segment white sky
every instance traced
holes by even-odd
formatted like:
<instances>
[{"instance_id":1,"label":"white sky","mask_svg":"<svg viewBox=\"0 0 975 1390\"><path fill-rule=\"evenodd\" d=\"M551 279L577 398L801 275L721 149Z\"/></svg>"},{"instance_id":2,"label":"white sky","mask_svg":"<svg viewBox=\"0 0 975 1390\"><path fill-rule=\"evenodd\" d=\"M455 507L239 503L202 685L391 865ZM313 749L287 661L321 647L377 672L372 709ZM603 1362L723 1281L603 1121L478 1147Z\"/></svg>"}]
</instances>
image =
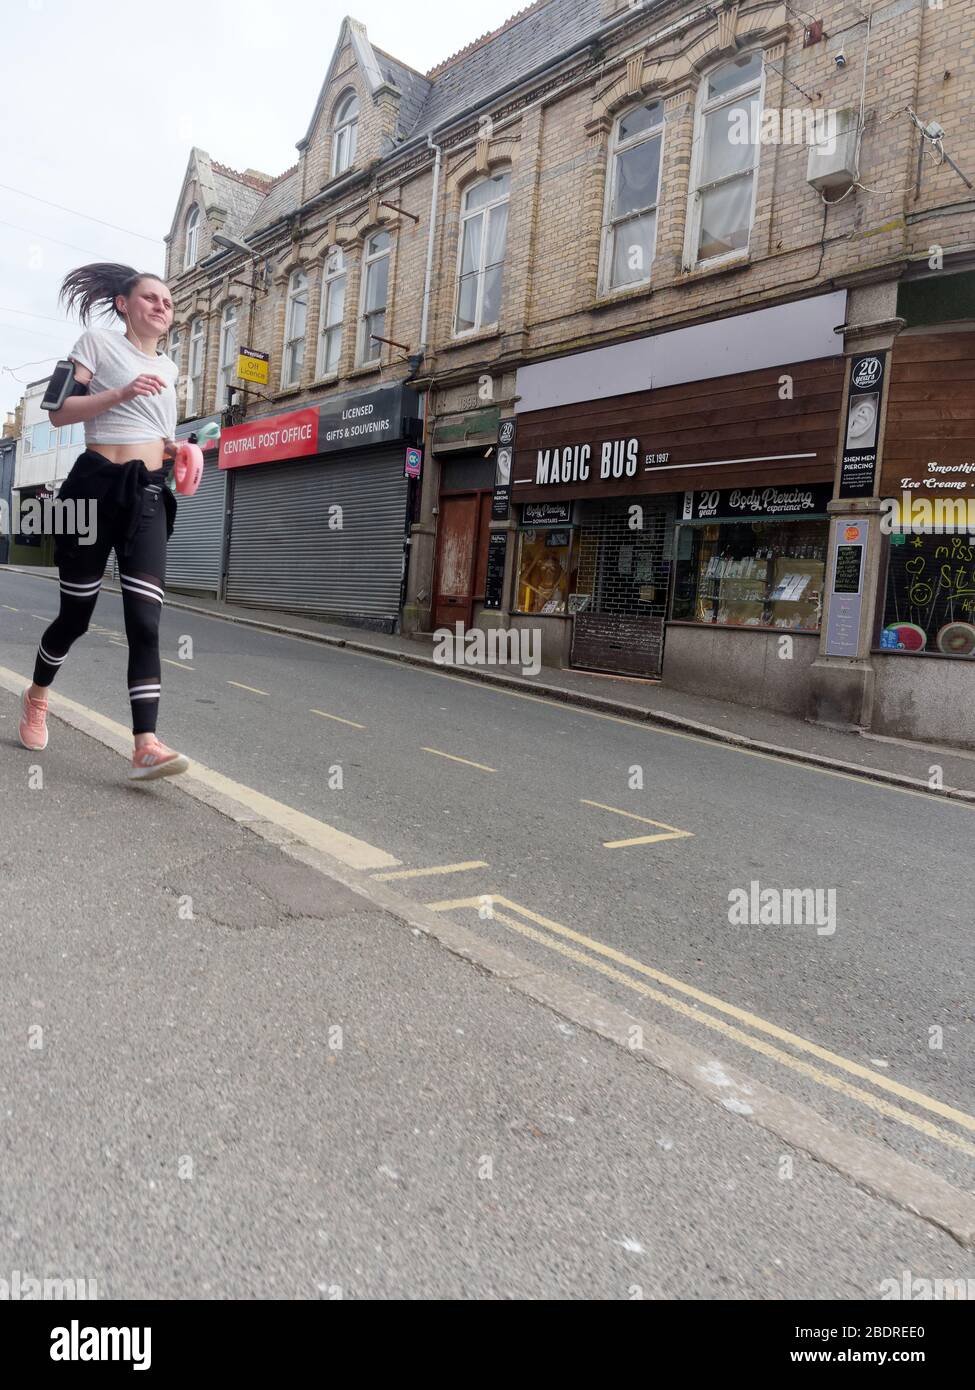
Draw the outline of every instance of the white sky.
<instances>
[{"instance_id":1,"label":"white sky","mask_svg":"<svg viewBox=\"0 0 975 1390\"><path fill-rule=\"evenodd\" d=\"M116 260L153 272L163 270L163 236L169 229L192 144L199 145L217 161L241 170L249 166L276 176L297 161L296 142L307 128L345 13L363 22L374 44L424 72L526 6L527 0L477 0L474 5L439 0L162 0L3 0L0 128L5 134L0 171L0 293L0 420L17 403L24 383L46 376L77 339L78 326L66 320L56 295L67 270L92 260ZM91 218L114 224L125 232L100 225Z\"/></svg>"}]
</instances>

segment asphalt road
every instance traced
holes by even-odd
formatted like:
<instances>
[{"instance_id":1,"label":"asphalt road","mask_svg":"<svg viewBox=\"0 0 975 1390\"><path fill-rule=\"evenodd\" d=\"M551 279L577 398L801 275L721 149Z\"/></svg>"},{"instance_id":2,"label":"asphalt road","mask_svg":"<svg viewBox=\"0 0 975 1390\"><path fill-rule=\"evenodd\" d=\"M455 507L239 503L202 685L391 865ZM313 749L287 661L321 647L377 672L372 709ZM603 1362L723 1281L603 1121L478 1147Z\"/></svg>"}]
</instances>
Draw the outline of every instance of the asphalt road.
<instances>
[{"instance_id":1,"label":"asphalt road","mask_svg":"<svg viewBox=\"0 0 975 1390\"><path fill-rule=\"evenodd\" d=\"M483 862L484 867L394 881L399 891L456 915L459 921L711 1048L771 1086L795 1094L843 1126L930 1166L967 1191L974 1151L971 909L963 889L975 830L972 809L452 678L170 609L164 612L161 736L200 762L393 854L407 870ZM92 633L76 648L56 682L58 692L127 724L120 598L102 594ZM44 618L55 614L57 585L42 579L7 573L0 582L0 664L28 674ZM835 892L835 928L729 922L729 895L755 881L764 887ZM672 837L610 848L618 840L657 835ZM192 638L192 659L180 659L181 642Z\"/></svg>"}]
</instances>

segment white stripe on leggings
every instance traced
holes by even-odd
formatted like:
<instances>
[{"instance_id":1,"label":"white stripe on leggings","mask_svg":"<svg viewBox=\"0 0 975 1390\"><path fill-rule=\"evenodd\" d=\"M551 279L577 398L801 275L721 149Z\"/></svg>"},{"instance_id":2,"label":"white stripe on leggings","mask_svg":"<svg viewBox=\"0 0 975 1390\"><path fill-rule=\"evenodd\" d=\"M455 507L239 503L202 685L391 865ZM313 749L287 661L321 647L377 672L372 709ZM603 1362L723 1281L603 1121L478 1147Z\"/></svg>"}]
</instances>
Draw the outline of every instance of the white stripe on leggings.
<instances>
[{"instance_id":1,"label":"white stripe on leggings","mask_svg":"<svg viewBox=\"0 0 975 1390\"><path fill-rule=\"evenodd\" d=\"M67 597L79 599L86 599L95 598L100 591L100 583L92 588L70 587L62 583L60 586L60 592Z\"/></svg>"},{"instance_id":2,"label":"white stripe on leggings","mask_svg":"<svg viewBox=\"0 0 975 1390\"><path fill-rule=\"evenodd\" d=\"M148 598L153 598L161 604L164 598L164 590L160 587L147 581L137 579L120 574L120 580L122 587Z\"/></svg>"},{"instance_id":3,"label":"white stripe on leggings","mask_svg":"<svg viewBox=\"0 0 975 1390\"><path fill-rule=\"evenodd\" d=\"M54 666L58 666L64 662L67 654L59 658L50 656L45 650L42 643L40 644L38 650L41 657L47 664Z\"/></svg>"}]
</instances>

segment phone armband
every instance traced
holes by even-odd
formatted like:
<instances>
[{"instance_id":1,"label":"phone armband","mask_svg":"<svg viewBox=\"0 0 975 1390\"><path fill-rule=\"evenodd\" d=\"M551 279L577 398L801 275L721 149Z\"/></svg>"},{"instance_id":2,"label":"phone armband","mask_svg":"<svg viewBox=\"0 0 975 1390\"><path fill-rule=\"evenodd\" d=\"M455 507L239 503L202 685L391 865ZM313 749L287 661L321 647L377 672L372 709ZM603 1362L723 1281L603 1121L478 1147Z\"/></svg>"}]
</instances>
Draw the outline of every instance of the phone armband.
<instances>
[{"instance_id":1,"label":"phone armband","mask_svg":"<svg viewBox=\"0 0 975 1390\"><path fill-rule=\"evenodd\" d=\"M48 382L47 390L41 403L41 408L47 411L59 411L70 395L89 395L89 387L77 381L74 376L74 363L69 360L59 360Z\"/></svg>"}]
</instances>

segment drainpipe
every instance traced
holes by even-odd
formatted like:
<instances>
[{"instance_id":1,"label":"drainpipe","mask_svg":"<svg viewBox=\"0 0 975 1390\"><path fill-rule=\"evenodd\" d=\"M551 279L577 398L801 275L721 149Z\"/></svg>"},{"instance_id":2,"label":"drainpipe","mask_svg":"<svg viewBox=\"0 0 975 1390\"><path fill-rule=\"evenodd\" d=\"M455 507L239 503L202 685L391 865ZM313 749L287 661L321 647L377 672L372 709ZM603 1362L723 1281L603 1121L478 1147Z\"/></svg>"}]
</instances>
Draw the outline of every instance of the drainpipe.
<instances>
[{"instance_id":1,"label":"drainpipe","mask_svg":"<svg viewBox=\"0 0 975 1390\"><path fill-rule=\"evenodd\" d=\"M432 287L432 277L437 210L442 161L442 147L435 144L428 133L427 138L427 147L435 152L427 253L419 348L420 353L425 355L428 344L428 329L430 302Z\"/></svg>"}]
</instances>

